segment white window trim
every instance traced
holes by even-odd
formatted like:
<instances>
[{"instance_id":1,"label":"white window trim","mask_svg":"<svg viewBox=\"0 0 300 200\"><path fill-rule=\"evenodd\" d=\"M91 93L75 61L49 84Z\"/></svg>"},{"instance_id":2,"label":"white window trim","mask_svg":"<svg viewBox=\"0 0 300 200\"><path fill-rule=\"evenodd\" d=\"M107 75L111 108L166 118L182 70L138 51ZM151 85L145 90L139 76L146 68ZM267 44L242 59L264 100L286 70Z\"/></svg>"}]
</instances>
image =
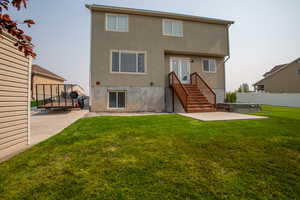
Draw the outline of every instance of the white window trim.
<instances>
[{"instance_id":1,"label":"white window trim","mask_svg":"<svg viewBox=\"0 0 300 200\"><path fill-rule=\"evenodd\" d=\"M202 67L202 71L205 73L217 73L217 63L216 59L206 58L202 58L201 61ZM215 71L205 71L204 68L204 62L205 60L209 60L207 61L213 60L215 63Z\"/></svg>"},{"instance_id":2,"label":"white window trim","mask_svg":"<svg viewBox=\"0 0 300 200\"><path fill-rule=\"evenodd\" d=\"M125 110L127 106L127 91L125 90L115 90L111 89L113 90L107 90L107 109L110 110ZM118 107L114 108L109 106L109 93L111 92L116 92L116 93L120 92L124 92L125 94L125 106L120 108ZM117 99L116 103L118 106L118 96Z\"/></svg>"},{"instance_id":3,"label":"white window trim","mask_svg":"<svg viewBox=\"0 0 300 200\"><path fill-rule=\"evenodd\" d=\"M105 16L105 29L106 31L115 32L129 32L129 17L128 15L120 14L106 13ZM119 30L109 29L108 26L108 16L127 16L128 22L127 26L127 30Z\"/></svg>"},{"instance_id":4,"label":"white window trim","mask_svg":"<svg viewBox=\"0 0 300 200\"><path fill-rule=\"evenodd\" d=\"M163 18L162 23L163 36L179 37L184 37L183 22L184 21L176 20L168 19L164 19ZM165 28L165 22L168 22L166 21L173 22L177 22L181 23L182 30L182 34L181 35L171 34L166 33Z\"/></svg>"},{"instance_id":5,"label":"white window trim","mask_svg":"<svg viewBox=\"0 0 300 200\"><path fill-rule=\"evenodd\" d=\"M141 75L146 75L147 73L147 52L145 51L140 51L124 50L120 50L114 49L116 50L110 50L110 73L115 74L124 74ZM144 53L145 57L144 55L144 72L118 72L112 71L112 54L113 52L126 53L136 53L134 54ZM121 59L121 56L118 58ZM120 65L120 60L119 63Z\"/></svg>"}]
</instances>

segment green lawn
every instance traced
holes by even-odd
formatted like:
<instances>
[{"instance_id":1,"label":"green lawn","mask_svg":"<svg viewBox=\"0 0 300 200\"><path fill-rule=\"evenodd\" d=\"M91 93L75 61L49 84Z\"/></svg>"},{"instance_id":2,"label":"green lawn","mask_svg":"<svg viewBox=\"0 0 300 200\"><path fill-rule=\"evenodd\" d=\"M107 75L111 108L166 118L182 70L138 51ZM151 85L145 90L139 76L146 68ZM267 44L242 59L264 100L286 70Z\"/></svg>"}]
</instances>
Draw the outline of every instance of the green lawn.
<instances>
[{"instance_id":1,"label":"green lawn","mask_svg":"<svg viewBox=\"0 0 300 200\"><path fill-rule=\"evenodd\" d=\"M270 116L269 119L214 122L202 122L174 114L168 115L133 117L105 117L85 118L78 121L56 136L34 147L6 162L0 164L0 200L17 199L57 200L108 199L222 199L300 199L300 109L265 106L264 111L258 115Z\"/></svg>"}]
</instances>

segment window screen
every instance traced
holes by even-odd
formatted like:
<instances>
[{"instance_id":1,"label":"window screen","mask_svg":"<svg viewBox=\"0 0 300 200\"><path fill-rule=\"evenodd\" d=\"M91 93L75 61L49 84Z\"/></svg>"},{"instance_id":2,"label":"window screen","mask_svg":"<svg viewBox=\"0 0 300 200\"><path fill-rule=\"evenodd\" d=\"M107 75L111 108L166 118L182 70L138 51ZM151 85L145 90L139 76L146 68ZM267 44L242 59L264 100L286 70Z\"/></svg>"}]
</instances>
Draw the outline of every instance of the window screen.
<instances>
[{"instance_id":1,"label":"window screen","mask_svg":"<svg viewBox=\"0 0 300 200\"><path fill-rule=\"evenodd\" d=\"M163 33L164 35L175 36L183 36L183 25L181 21L171 20L165 20L167 19L163 20Z\"/></svg>"},{"instance_id":2,"label":"window screen","mask_svg":"<svg viewBox=\"0 0 300 200\"><path fill-rule=\"evenodd\" d=\"M115 92L109 92L109 107L112 108L116 108L117 106L117 93Z\"/></svg>"},{"instance_id":3,"label":"window screen","mask_svg":"<svg viewBox=\"0 0 300 200\"><path fill-rule=\"evenodd\" d=\"M209 64L209 60L204 60L203 63L203 69L205 72L209 72L210 71Z\"/></svg>"},{"instance_id":4,"label":"window screen","mask_svg":"<svg viewBox=\"0 0 300 200\"><path fill-rule=\"evenodd\" d=\"M125 108L125 92L123 91L117 91L115 92L109 92L109 107L112 108Z\"/></svg>"},{"instance_id":5,"label":"window screen","mask_svg":"<svg viewBox=\"0 0 300 200\"><path fill-rule=\"evenodd\" d=\"M142 72L141 73L145 72L145 54L143 53L139 53L138 56L138 72Z\"/></svg>"},{"instance_id":6,"label":"window screen","mask_svg":"<svg viewBox=\"0 0 300 200\"><path fill-rule=\"evenodd\" d=\"M116 51L112 51L112 57L111 55L112 61L111 60L112 66L112 72L121 72L140 73L144 73L145 71L145 53L141 53Z\"/></svg>"},{"instance_id":7,"label":"window screen","mask_svg":"<svg viewBox=\"0 0 300 200\"><path fill-rule=\"evenodd\" d=\"M112 52L112 71L115 72L119 72L120 68L119 70L119 52Z\"/></svg>"},{"instance_id":8,"label":"window screen","mask_svg":"<svg viewBox=\"0 0 300 200\"><path fill-rule=\"evenodd\" d=\"M117 30L117 16L112 15L108 15L107 18L107 29L110 30Z\"/></svg>"},{"instance_id":9,"label":"window screen","mask_svg":"<svg viewBox=\"0 0 300 200\"><path fill-rule=\"evenodd\" d=\"M164 24L164 28L165 34L170 35L172 35L172 22L170 21L165 21Z\"/></svg>"},{"instance_id":10,"label":"window screen","mask_svg":"<svg viewBox=\"0 0 300 200\"><path fill-rule=\"evenodd\" d=\"M118 108L124 108L125 106L125 92L118 92Z\"/></svg>"},{"instance_id":11,"label":"window screen","mask_svg":"<svg viewBox=\"0 0 300 200\"><path fill-rule=\"evenodd\" d=\"M136 64L137 59L136 58L136 54L134 53L121 53L121 72L135 72L137 71L136 67L137 69L137 62Z\"/></svg>"},{"instance_id":12,"label":"window screen","mask_svg":"<svg viewBox=\"0 0 300 200\"><path fill-rule=\"evenodd\" d=\"M108 14L106 16L106 29L110 31L116 31L127 32L128 30L128 16L124 15L120 15Z\"/></svg>"}]
</instances>

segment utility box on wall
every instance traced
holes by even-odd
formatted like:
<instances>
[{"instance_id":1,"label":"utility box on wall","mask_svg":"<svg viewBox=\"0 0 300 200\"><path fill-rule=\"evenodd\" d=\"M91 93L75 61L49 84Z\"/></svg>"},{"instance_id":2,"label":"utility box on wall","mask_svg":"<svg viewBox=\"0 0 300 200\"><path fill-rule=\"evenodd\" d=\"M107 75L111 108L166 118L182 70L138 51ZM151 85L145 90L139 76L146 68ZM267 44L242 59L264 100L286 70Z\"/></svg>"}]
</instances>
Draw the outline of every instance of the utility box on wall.
<instances>
[{"instance_id":1,"label":"utility box on wall","mask_svg":"<svg viewBox=\"0 0 300 200\"><path fill-rule=\"evenodd\" d=\"M0 159L10 154L16 150L26 146L30 143L30 102L31 94L30 90L31 76L31 57L25 57L24 53L18 50L14 45L17 41L12 37L3 33L4 34L0 34Z\"/></svg>"}]
</instances>

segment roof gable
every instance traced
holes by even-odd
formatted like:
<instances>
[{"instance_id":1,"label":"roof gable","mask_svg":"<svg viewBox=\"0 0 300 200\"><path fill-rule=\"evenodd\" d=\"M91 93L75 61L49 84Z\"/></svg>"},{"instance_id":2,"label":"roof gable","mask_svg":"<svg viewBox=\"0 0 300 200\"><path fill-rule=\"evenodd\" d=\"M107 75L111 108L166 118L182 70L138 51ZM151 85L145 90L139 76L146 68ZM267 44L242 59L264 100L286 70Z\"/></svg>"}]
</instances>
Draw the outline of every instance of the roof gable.
<instances>
[{"instance_id":1,"label":"roof gable","mask_svg":"<svg viewBox=\"0 0 300 200\"><path fill-rule=\"evenodd\" d=\"M254 84L253 84L254 86L258 84L264 80L274 75L275 75L282 70L290 66L296 62L300 63L300 58L297 58L297 59L287 64L279 65L278 65L274 67L269 71L267 72L263 75L264 77L264 78L260 80Z\"/></svg>"},{"instance_id":2,"label":"roof gable","mask_svg":"<svg viewBox=\"0 0 300 200\"><path fill-rule=\"evenodd\" d=\"M32 66L32 74L37 74L47 77L54 79L60 80L62 81L66 81L65 79L58 75L46 69L41 67L41 66L34 64Z\"/></svg>"},{"instance_id":3,"label":"roof gable","mask_svg":"<svg viewBox=\"0 0 300 200\"><path fill-rule=\"evenodd\" d=\"M281 65L277 65L270 70L270 71L267 72L262 76L266 77L274 73L275 73L279 70L285 67L287 64L283 64Z\"/></svg>"},{"instance_id":4,"label":"roof gable","mask_svg":"<svg viewBox=\"0 0 300 200\"><path fill-rule=\"evenodd\" d=\"M194 21L206 23L217 24L225 25L229 25L234 23L234 21L230 21L226 20L211 18L197 16L189 15L174 13L157 11L140 9L129 8L121 7L110 6L100 5L92 4L94 5L86 5L87 8L93 11L114 12L124 14L130 14L137 15L150 16L168 18L177 19L181 20Z\"/></svg>"}]
</instances>

